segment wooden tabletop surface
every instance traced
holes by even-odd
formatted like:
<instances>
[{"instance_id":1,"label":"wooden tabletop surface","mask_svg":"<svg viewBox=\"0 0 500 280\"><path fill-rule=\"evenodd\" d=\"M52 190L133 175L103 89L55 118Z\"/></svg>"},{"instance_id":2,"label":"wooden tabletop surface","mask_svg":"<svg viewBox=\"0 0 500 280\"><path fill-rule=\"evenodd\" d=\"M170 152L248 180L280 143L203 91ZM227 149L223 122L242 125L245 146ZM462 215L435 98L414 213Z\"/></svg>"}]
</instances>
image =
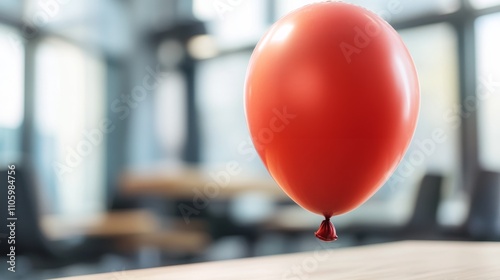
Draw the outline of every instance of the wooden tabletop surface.
<instances>
[{"instance_id":1,"label":"wooden tabletop surface","mask_svg":"<svg viewBox=\"0 0 500 280\"><path fill-rule=\"evenodd\" d=\"M56 215L47 215L41 217L41 227L48 238L52 240L62 240L73 237L83 235L89 237L109 237L132 236L148 233L156 232L160 228L160 223L152 212L144 210L124 210L122 211L108 212L76 218L72 217L63 217Z\"/></svg>"},{"instance_id":2,"label":"wooden tabletop surface","mask_svg":"<svg viewBox=\"0 0 500 280\"><path fill-rule=\"evenodd\" d=\"M64 279L82 280L135 279L133 280L196 279L294 279L446 279L500 279L500 243L445 242L431 241L407 241L341 249L322 249L319 242L317 251L294 254L283 255L184 265L129 271L121 271L110 273L69 278Z\"/></svg>"},{"instance_id":3,"label":"wooden tabletop surface","mask_svg":"<svg viewBox=\"0 0 500 280\"><path fill-rule=\"evenodd\" d=\"M233 176L224 170L215 169L211 171L201 168L190 166L179 166L175 167L152 167L147 170L126 171L120 178L120 190L123 195L135 196L142 195L162 196L174 199L187 199L191 200L196 193L216 192L216 197L213 199L230 199L245 193L259 193L277 200L283 200L288 201L289 199L285 194L271 178L262 178L256 179L251 176ZM221 172L225 174L225 179L219 178Z\"/></svg>"}]
</instances>

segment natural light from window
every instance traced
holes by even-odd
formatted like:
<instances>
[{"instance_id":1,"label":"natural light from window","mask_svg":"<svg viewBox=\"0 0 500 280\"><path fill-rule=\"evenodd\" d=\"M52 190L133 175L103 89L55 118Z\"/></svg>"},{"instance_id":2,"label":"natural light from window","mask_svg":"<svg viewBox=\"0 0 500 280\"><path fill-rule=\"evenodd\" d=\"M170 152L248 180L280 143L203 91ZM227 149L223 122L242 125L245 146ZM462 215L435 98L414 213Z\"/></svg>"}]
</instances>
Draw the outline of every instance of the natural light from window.
<instances>
[{"instance_id":1,"label":"natural light from window","mask_svg":"<svg viewBox=\"0 0 500 280\"><path fill-rule=\"evenodd\" d=\"M24 111L23 107L24 97L24 48L19 35L12 29L0 25L0 75L1 79L0 86L0 99L2 102L0 112L0 127L14 129L19 127L22 123Z\"/></svg>"}]
</instances>

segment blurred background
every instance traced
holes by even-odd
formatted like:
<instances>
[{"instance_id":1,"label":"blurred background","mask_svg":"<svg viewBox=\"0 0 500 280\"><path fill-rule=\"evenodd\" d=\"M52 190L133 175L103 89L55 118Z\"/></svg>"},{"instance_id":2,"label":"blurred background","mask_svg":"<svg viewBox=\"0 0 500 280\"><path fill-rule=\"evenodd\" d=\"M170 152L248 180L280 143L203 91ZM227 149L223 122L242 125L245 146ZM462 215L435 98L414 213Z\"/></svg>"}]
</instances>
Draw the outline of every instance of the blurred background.
<instances>
[{"instance_id":1,"label":"blurred background","mask_svg":"<svg viewBox=\"0 0 500 280\"><path fill-rule=\"evenodd\" d=\"M323 218L307 212L290 201L268 175L251 145L243 110L243 87L246 68L254 46L270 25L291 10L315 1L292 0L100 0L1 0L0 5L0 152L2 224L8 214L7 183L8 165L15 165L16 274L7 271L7 246L11 231L1 226L0 245L2 249L0 278L36 279L114 271L115 279L126 279L122 270L341 247L408 239L471 240L500 240L500 29L500 0L439 0L411 1L403 0L349 1L374 11L395 27L406 43L416 63L422 89L421 112L417 130L410 149L392 177L371 199L358 209L334 219L340 239L336 242L322 245L312 235Z\"/></svg>"}]
</instances>

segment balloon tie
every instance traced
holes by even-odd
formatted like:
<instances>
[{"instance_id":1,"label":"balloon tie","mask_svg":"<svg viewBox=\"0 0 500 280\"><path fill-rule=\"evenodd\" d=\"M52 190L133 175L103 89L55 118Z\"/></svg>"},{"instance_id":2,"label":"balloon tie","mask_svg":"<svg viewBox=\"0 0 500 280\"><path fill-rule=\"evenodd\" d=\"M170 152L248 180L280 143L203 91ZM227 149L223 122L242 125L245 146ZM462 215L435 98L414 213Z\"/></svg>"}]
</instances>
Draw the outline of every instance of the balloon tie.
<instances>
[{"instance_id":1,"label":"balloon tie","mask_svg":"<svg viewBox=\"0 0 500 280\"><path fill-rule=\"evenodd\" d=\"M327 242L334 241L338 239L335 228L331 222L330 221L330 217L325 216L325 220L323 220L319 228L315 233L315 236L319 239Z\"/></svg>"}]
</instances>

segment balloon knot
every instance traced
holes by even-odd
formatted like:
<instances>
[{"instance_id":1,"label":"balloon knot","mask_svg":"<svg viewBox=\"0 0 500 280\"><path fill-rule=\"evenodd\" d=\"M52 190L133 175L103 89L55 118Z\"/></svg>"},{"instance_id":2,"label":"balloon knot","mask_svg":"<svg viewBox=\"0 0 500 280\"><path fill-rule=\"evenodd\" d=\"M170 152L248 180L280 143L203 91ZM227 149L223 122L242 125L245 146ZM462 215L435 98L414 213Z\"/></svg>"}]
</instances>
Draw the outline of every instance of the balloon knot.
<instances>
[{"instance_id":1,"label":"balloon knot","mask_svg":"<svg viewBox=\"0 0 500 280\"><path fill-rule=\"evenodd\" d=\"M315 236L319 239L327 242L334 241L338 239L338 236L336 235L336 231L333 225L330 221L330 217L325 217L325 220L323 220L319 228L315 233Z\"/></svg>"}]
</instances>

